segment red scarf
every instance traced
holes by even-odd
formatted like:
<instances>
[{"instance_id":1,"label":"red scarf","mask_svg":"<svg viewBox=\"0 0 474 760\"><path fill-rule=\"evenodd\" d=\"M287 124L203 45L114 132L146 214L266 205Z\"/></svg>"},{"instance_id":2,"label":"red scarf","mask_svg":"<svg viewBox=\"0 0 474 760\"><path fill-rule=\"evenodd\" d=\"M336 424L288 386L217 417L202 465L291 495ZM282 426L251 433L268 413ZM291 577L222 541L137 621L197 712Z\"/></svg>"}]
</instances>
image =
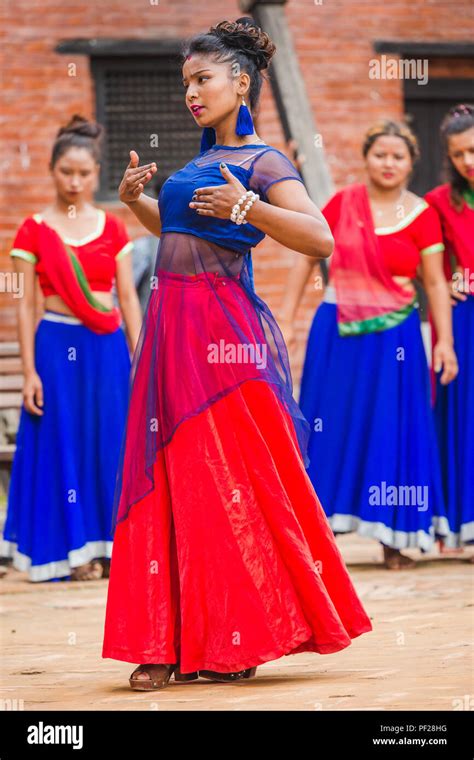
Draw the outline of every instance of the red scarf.
<instances>
[{"instance_id":1,"label":"red scarf","mask_svg":"<svg viewBox=\"0 0 474 760\"><path fill-rule=\"evenodd\" d=\"M90 289L85 273L79 260L70 247L64 243L58 233L42 221L38 226L38 249L47 276L55 290L69 308L81 321L86 326L98 334L112 333L120 327L121 321L120 311L116 308L109 309L97 300Z\"/></svg>"},{"instance_id":2,"label":"red scarf","mask_svg":"<svg viewBox=\"0 0 474 760\"><path fill-rule=\"evenodd\" d=\"M383 259L373 222L366 185L359 183L346 187L342 192L341 207L338 223L334 231L335 249L330 262L330 276L336 289L337 315L339 334L344 336L381 331L393 327L406 319L413 309L417 298L395 282Z\"/></svg>"}]
</instances>

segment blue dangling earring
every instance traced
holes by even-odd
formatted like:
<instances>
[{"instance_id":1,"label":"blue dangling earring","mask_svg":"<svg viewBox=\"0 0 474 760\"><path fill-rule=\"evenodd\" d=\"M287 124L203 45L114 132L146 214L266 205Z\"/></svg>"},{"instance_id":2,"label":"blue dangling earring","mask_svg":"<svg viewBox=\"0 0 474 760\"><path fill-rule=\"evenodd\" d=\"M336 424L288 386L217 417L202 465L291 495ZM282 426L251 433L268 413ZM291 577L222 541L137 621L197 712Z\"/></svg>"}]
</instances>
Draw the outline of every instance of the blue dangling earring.
<instances>
[{"instance_id":1,"label":"blue dangling earring","mask_svg":"<svg viewBox=\"0 0 474 760\"><path fill-rule=\"evenodd\" d=\"M236 124L236 135L248 135L253 134L254 130L254 125L250 111L247 106L243 96L243 101L240 107Z\"/></svg>"},{"instance_id":2,"label":"blue dangling earring","mask_svg":"<svg viewBox=\"0 0 474 760\"><path fill-rule=\"evenodd\" d=\"M254 133L254 125L250 111L245 103L245 99L243 96L243 101L239 109L236 125L236 135L242 136L245 135L250 135ZM206 127L202 132L200 152L202 153L210 149L216 142L216 134L214 128Z\"/></svg>"},{"instance_id":3,"label":"blue dangling earring","mask_svg":"<svg viewBox=\"0 0 474 760\"><path fill-rule=\"evenodd\" d=\"M202 153L208 150L215 144L216 140L216 134L214 128L209 127L205 127L202 132L201 145L200 152Z\"/></svg>"}]
</instances>

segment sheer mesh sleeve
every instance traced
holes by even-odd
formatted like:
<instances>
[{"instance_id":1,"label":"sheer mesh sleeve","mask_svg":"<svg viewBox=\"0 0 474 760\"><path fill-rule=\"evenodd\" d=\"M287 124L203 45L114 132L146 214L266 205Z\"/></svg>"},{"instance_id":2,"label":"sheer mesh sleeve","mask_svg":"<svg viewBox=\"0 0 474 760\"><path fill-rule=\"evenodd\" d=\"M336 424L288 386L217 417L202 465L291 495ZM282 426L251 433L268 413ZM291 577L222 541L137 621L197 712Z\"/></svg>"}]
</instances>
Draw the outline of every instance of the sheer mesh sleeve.
<instances>
[{"instance_id":1,"label":"sheer mesh sleeve","mask_svg":"<svg viewBox=\"0 0 474 760\"><path fill-rule=\"evenodd\" d=\"M275 149L269 149L258 156L254 161L251 167L252 171L249 180L250 188L261 195L266 196L269 188L274 184L283 180L294 179L304 184L302 177L289 159L282 153Z\"/></svg>"}]
</instances>

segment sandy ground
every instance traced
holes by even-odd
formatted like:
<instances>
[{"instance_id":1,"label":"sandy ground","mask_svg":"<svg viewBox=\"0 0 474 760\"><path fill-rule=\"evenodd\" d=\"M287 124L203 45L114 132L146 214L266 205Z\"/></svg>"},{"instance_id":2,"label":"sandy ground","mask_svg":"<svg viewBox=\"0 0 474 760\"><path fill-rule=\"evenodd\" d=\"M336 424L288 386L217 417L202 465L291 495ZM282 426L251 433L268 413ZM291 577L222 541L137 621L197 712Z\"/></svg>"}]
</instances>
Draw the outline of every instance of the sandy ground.
<instances>
[{"instance_id":1,"label":"sandy ground","mask_svg":"<svg viewBox=\"0 0 474 760\"><path fill-rule=\"evenodd\" d=\"M256 679L233 684L220 684L202 680L181 684L171 681L166 689L153 692L131 692L127 680L135 665L101 658L101 652L107 581L31 584L23 574L11 569L0 581L2 620L2 709L47 710L264 710L474 710L474 693L472 680L473 612L473 565L467 561L473 549L466 550L464 558L407 552L420 561L416 568L400 572L385 570L381 565L381 550L373 541L352 535L337 538L358 592L373 622L374 631L354 640L346 650L328 656L309 653L286 656L258 667Z\"/></svg>"}]
</instances>

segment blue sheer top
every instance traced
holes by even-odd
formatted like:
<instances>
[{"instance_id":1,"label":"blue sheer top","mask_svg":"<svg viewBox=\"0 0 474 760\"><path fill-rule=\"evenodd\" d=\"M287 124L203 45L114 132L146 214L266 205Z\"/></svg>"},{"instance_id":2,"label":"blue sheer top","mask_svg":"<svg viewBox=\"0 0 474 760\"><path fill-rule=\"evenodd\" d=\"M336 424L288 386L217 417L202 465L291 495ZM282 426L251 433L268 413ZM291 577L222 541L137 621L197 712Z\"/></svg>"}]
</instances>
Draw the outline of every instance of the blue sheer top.
<instances>
[{"instance_id":1,"label":"blue sheer top","mask_svg":"<svg viewBox=\"0 0 474 760\"><path fill-rule=\"evenodd\" d=\"M254 144L237 147L215 145L189 162L180 170L167 179L161 190L158 200L162 225L162 233L173 232L189 233L244 255L262 240L266 235L250 223L238 225L228 219L221 219L197 213L195 209L189 207L194 190L202 187L222 185L226 183L219 167L220 162L226 163L230 170L246 188L260 194L261 199L268 202L266 193L274 183L289 179L295 179L302 183L302 178L289 159L277 149L270 146Z\"/></svg>"}]
</instances>

